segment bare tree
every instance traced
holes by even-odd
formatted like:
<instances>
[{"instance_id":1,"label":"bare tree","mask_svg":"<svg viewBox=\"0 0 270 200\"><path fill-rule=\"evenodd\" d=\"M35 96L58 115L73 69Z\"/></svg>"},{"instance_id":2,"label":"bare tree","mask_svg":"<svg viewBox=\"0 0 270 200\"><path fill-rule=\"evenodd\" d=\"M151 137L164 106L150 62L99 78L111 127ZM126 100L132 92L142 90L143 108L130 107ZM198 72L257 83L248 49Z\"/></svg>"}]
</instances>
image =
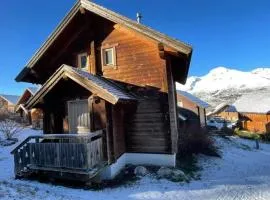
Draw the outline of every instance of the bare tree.
<instances>
[{"instance_id":1,"label":"bare tree","mask_svg":"<svg viewBox=\"0 0 270 200\"><path fill-rule=\"evenodd\" d=\"M15 134L16 135L24 129L24 126L20 124L13 120L8 119L4 119L6 120L0 121L0 131L3 135L6 140L9 140L14 139Z\"/></svg>"}]
</instances>

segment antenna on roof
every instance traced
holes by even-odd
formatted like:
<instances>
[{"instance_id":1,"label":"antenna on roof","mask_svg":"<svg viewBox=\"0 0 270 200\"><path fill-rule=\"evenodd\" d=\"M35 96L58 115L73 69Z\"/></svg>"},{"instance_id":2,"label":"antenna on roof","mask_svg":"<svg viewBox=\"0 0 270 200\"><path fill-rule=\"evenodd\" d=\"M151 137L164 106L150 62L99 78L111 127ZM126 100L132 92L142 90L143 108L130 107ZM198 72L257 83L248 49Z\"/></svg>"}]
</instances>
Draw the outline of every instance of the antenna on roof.
<instances>
[{"instance_id":1,"label":"antenna on roof","mask_svg":"<svg viewBox=\"0 0 270 200\"><path fill-rule=\"evenodd\" d=\"M137 12L137 16L136 14L137 18L137 23L140 24L141 22L142 16L140 12Z\"/></svg>"}]
</instances>

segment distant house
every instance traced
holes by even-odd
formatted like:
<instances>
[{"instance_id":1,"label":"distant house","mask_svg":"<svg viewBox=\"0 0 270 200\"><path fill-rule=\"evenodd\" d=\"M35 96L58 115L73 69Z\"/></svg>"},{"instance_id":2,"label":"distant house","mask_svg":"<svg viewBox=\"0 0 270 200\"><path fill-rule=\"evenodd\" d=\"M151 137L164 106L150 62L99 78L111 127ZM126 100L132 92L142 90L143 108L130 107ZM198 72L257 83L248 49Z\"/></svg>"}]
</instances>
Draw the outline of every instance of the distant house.
<instances>
[{"instance_id":1,"label":"distant house","mask_svg":"<svg viewBox=\"0 0 270 200\"><path fill-rule=\"evenodd\" d=\"M15 107L15 112L20 114L22 121L33 125L33 128L41 128L42 124L43 116L42 110L37 108L29 109L26 108L25 105L29 100L31 98L35 95L39 88L35 87L28 87L23 93L19 99Z\"/></svg>"},{"instance_id":2,"label":"distant house","mask_svg":"<svg viewBox=\"0 0 270 200\"><path fill-rule=\"evenodd\" d=\"M239 114L239 116L242 126L242 128L247 130L250 131L261 133L269 133L270 131L270 97L269 93L263 92L259 92L261 93L255 92L257 93L253 93L245 95L244 95L233 104Z\"/></svg>"},{"instance_id":3,"label":"distant house","mask_svg":"<svg viewBox=\"0 0 270 200\"><path fill-rule=\"evenodd\" d=\"M239 114L236 109L234 105L230 105L225 103L221 103L223 104L219 104L212 112L208 113L207 112L207 117L220 117L227 120L232 121L237 121L239 118Z\"/></svg>"},{"instance_id":4,"label":"distant house","mask_svg":"<svg viewBox=\"0 0 270 200\"><path fill-rule=\"evenodd\" d=\"M10 95L0 94L0 111L7 111L13 113L15 112L15 106L19 98L19 96L14 95Z\"/></svg>"},{"instance_id":5,"label":"distant house","mask_svg":"<svg viewBox=\"0 0 270 200\"><path fill-rule=\"evenodd\" d=\"M190 125L198 124L202 127L204 127L206 124L206 110L210 105L193 95L187 92L178 90L177 92L177 96L178 114L179 119L183 121L187 121Z\"/></svg>"}]
</instances>

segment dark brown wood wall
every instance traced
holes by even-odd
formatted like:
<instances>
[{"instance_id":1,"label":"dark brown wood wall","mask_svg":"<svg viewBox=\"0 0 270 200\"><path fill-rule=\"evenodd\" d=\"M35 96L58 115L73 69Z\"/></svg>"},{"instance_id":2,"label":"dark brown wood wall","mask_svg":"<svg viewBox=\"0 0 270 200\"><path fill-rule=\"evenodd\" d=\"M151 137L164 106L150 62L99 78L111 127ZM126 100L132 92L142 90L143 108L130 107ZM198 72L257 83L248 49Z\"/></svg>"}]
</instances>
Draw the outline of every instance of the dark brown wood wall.
<instances>
[{"instance_id":1,"label":"dark brown wood wall","mask_svg":"<svg viewBox=\"0 0 270 200\"><path fill-rule=\"evenodd\" d=\"M113 127L114 153L115 159L118 159L122 154L126 152L126 141L124 125L124 110L122 106L121 105L117 105L112 107L112 119Z\"/></svg>"},{"instance_id":2,"label":"dark brown wood wall","mask_svg":"<svg viewBox=\"0 0 270 200\"><path fill-rule=\"evenodd\" d=\"M126 117L126 128L127 144L127 148L128 152L153 153L171 153L171 144L170 131L168 117L168 105L160 103L160 100L141 100L138 104L137 110L133 113L129 113Z\"/></svg>"}]
</instances>

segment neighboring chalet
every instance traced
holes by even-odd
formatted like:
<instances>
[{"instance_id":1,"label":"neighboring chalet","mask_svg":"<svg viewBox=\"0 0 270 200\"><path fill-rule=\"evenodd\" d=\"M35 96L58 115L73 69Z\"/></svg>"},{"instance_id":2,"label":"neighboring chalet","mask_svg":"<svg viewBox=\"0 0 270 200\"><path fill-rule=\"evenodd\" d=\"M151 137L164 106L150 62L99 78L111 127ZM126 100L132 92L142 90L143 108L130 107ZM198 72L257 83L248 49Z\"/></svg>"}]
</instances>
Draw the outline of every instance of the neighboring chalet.
<instances>
[{"instance_id":1,"label":"neighboring chalet","mask_svg":"<svg viewBox=\"0 0 270 200\"><path fill-rule=\"evenodd\" d=\"M19 96L15 95L10 95L0 94L0 111L14 113L15 111L15 106L19 98Z\"/></svg>"},{"instance_id":2,"label":"neighboring chalet","mask_svg":"<svg viewBox=\"0 0 270 200\"><path fill-rule=\"evenodd\" d=\"M20 114L20 118L21 117L23 122L26 123L30 124L34 127L32 128L43 128L43 114L41 109L35 108L28 110L25 106L26 104L29 100L31 98L35 95L38 90L38 88L34 87L28 87L23 93L19 99L15 107L15 112Z\"/></svg>"},{"instance_id":3,"label":"neighboring chalet","mask_svg":"<svg viewBox=\"0 0 270 200\"><path fill-rule=\"evenodd\" d=\"M29 172L40 172L64 178L77 179L86 181L98 176L102 179L112 179L127 164L141 164L171 166L175 166L178 149L178 123L175 81L185 84L188 73L192 52L192 48L184 43L172 38L87 0L79 0L64 19L16 78L20 82L28 82L42 85L41 89L33 96L25 106L26 109L39 108L44 112L44 135L30 137L12 151L15 157L15 172L18 177Z\"/></svg>"},{"instance_id":4,"label":"neighboring chalet","mask_svg":"<svg viewBox=\"0 0 270 200\"><path fill-rule=\"evenodd\" d=\"M225 103L223 103L219 105L212 111L213 112L207 113L207 117L219 117L230 121L235 122L239 120L239 114L236 109L234 105L230 105Z\"/></svg>"},{"instance_id":5,"label":"neighboring chalet","mask_svg":"<svg viewBox=\"0 0 270 200\"><path fill-rule=\"evenodd\" d=\"M261 133L270 133L270 97L268 92L255 92L245 95L244 95L233 104L239 114L239 118L243 129L254 132Z\"/></svg>"},{"instance_id":6,"label":"neighboring chalet","mask_svg":"<svg viewBox=\"0 0 270 200\"><path fill-rule=\"evenodd\" d=\"M221 104L213 111L207 114L207 117L220 117L227 120L232 121L238 121L241 127L246 130L259 133L270 133L270 100L269 93L265 92L255 92L248 94L241 97L232 105L224 104L226 103Z\"/></svg>"},{"instance_id":7,"label":"neighboring chalet","mask_svg":"<svg viewBox=\"0 0 270 200\"><path fill-rule=\"evenodd\" d=\"M206 109L211 106L210 105L193 95L185 91L177 90L177 101L179 113L178 115L180 120L181 121L186 123L190 125L188 126L198 125L202 127L206 126Z\"/></svg>"}]
</instances>

